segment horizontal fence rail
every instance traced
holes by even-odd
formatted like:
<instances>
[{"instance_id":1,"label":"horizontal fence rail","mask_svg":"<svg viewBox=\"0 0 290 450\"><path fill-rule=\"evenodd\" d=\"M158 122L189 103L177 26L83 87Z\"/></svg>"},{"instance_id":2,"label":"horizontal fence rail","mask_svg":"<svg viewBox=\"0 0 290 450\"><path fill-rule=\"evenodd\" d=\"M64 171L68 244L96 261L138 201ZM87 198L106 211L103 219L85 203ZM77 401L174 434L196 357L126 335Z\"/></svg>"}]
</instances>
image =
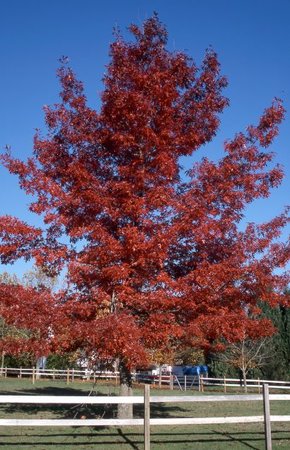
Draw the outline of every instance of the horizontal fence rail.
<instances>
[{"instance_id":1,"label":"horizontal fence rail","mask_svg":"<svg viewBox=\"0 0 290 450\"><path fill-rule=\"evenodd\" d=\"M33 395L0 395L0 404L73 404L77 405L92 404L118 404L122 403L131 404L144 404L144 396L55 396ZM236 402L263 401L263 395L248 394L250 395L217 395L195 396L150 396L150 403L181 403L220 402ZM274 401L280 400L290 401L290 394L270 394L268 399Z\"/></svg>"},{"instance_id":2,"label":"horizontal fence rail","mask_svg":"<svg viewBox=\"0 0 290 450\"><path fill-rule=\"evenodd\" d=\"M226 381L226 383L229 387L232 386L243 386L244 384L243 380L234 378L226 378L206 377L202 377L203 383L209 386L218 386L223 385ZM272 385L283 386L290 389L290 381L267 380L259 379L247 379L246 382L248 388L254 387L258 387L265 383L269 385L269 387L272 387Z\"/></svg>"},{"instance_id":3,"label":"horizontal fence rail","mask_svg":"<svg viewBox=\"0 0 290 450\"><path fill-rule=\"evenodd\" d=\"M15 375L20 376L30 376L34 373L39 376L50 377L56 376L59 377L65 377L68 372L76 377L93 377L93 375L100 377L107 378L115 378L119 376L119 372L105 371L96 371L76 369L40 369L35 367L33 368L12 368L7 367L0 369L0 375L5 376L11 376Z\"/></svg>"}]
</instances>

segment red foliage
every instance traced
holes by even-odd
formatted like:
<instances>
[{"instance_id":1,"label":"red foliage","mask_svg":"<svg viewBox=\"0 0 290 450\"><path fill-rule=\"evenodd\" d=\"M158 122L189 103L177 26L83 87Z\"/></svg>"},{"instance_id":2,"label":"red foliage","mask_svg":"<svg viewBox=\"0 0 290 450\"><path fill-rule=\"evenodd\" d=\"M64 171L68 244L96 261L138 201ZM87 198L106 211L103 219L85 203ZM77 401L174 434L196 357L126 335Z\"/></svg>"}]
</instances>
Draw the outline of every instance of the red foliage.
<instances>
[{"instance_id":1,"label":"red foliage","mask_svg":"<svg viewBox=\"0 0 290 450\"><path fill-rule=\"evenodd\" d=\"M13 326L0 338L0 351L10 354L27 352L39 356L49 353L52 336L52 329L51 325L55 314L55 302L52 295L46 290L38 291L32 288L26 288L17 284L6 284L0 283L0 317L4 319L6 326Z\"/></svg>"},{"instance_id":2,"label":"red foliage","mask_svg":"<svg viewBox=\"0 0 290 450\"><path fill-rule=\"evenodd\" d=\"M268 168L274 155L261 149L272 143L284 114L282 103L277 99L263 114L257 126L249 126L247 132L237 134L233 140L225 143L225 155L218 163L205 158L188 172L188 182L181 178L179 157L190 154L215 137L219 124L219 115L229 102L221 93L227 83L220 70L216 54L208 50L200 69L183 53L170 53L166 48L167 33L155 15L144 23L143 28L130 27L136 41L127 43L118 35L111 47L111 58L104 81L101 110L97 112L88 106L82 85L71 70L63 65L58 72L61 85L61 103L44 109L48 131L47 137L35 136L33 157L24 163L6 153L1 160L11 173L18 175L21 187L35 198L29 209L45 218L43 230L32 228L17 219L2 217L0 221L1 259L5 264L20 257L33 258L51 274L57 274L65 267L69 287L53 299L54 313L50 326L53 330L52 345L65 349L82 347L103 357L119 357L129 366L144 362L149 349L163 349L190 337L192 344L207 348L219 345L222 338L239 337L242 330L252 325L258 335L264 332L264 323L257 320L257 299L276 305L283 300L283 292L289 277L276 272L276 268L285 266L289 258L289 247L275 241L288 220L287 211L269 223L261 225L249 224L244 232L238 227L247 204L255 199L269 196L270 188L278 186L284 174L279 166ZM26 295L36 298L35 293L22 290L16 303L20 305L23 319L31 326L30 314L42 314L46 307L41 293L37 302L26 302Z\"/></svg>"}]
</instances>

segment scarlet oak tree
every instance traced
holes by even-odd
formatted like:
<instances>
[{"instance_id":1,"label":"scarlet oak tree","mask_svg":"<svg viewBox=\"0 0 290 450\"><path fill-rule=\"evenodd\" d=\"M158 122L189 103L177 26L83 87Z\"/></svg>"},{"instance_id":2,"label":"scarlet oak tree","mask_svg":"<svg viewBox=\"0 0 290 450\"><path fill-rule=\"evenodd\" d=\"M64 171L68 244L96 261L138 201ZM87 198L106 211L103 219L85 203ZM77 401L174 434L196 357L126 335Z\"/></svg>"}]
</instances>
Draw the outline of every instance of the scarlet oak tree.
<instances>
[{"instance_id":1,"label":"scarlet oak tree","mask_svg":"<svg viewBox=\"0 0 290 450\"><path fill-rule=\"evenodd\" d=\"M184 53L172 53L166 49L167 32L154 15L140 28L133 24L130 29L134 39L127 42L118 34L111 47L100 111L89 108L82 86L70 68L63 65L58 72L61 85L60 104L45 108L48 135L35 134L34 153L25 163L7 154L2 155L2 163L12 173L18 175L21 188L35 199L29 209L44 218L44 228L35 228L15 218L6 216L0 218L1 257L2 263L10 263L21 257L32 258L53 277L65 269L68 287L56 295L52 344L67 349L77 346L98 357L119 359L123 382L130 386L130 368L145 362L148 351L165 349L182 341L204 348L218 348L221 339L241 339L245 323L258 314L257 299L275 305L283 300L283 290L289 277L274 270L289 261L289 247L276 241L287 221L287 211L263 225L249 224L243 232L239 225L247 205L255 199L268 197L271 188L279 185L283 177L282 168L271 165L273 154L264 150L272 143L284 114L282 103L277 100L265 111L256 126L249 126L245 133L239 133L225 144L224 156L218 163L205 158L193 165L186 178L182 176L179 157L191 154L213 138L219 126L219 116L228 103L222 92L227 83L220 70L216 54L208 50L200 68ZM27 307L23 303L23 316Z\"/></svg>"}]
</instances>

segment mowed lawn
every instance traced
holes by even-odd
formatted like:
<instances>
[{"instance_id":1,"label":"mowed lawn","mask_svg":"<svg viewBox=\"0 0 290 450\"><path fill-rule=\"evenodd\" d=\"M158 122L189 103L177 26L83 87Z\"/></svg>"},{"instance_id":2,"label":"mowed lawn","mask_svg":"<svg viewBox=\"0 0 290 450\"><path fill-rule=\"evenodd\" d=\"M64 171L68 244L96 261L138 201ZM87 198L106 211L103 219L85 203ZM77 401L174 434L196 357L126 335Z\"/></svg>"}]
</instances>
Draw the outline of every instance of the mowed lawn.
<instances>
[{"instance_id":1,"label":"mowed lawn","mask_svg":"<svg viewBox=\"0 0 290 450\"><path fill-rule=\"evenodd\" d=\"M143 449L143 427L49 427L2 427L0 431L0 448L10 450L18 449L57 450L63 449L90 450L94 449L111 450ZM201 450L254 449L261 450L265 448L263 424L230 424L232 425L172 426L151 426L151 450L174 450L196 449ZM92 395L118 395L118 386L101 383L75 382L67 386L65 382L59 381L37 381L34 386L29 379L8 379L0 378L0 394L39 395L86 395L93 389ZM200 417L258 415L263 415L262 402L231 402L207 403L185 403L151 404L151 417ZM36 418L40 419L51 418L94 418L98 417L109 418L116 417L116 405L95 405L91 406L57 405L6 405L0 405L0 418ZM290 422L272 424L273 449L290 449ZM276 401L271 403L271 414L290 414L290 401ZM195 390L186 392L152 389L152 395L207 395L208 393L200 394ZM143 417L143 405L134 405L134 417ZM142 395L142 388L135 388L134 394Z\"/></svg>"}]
</instances>

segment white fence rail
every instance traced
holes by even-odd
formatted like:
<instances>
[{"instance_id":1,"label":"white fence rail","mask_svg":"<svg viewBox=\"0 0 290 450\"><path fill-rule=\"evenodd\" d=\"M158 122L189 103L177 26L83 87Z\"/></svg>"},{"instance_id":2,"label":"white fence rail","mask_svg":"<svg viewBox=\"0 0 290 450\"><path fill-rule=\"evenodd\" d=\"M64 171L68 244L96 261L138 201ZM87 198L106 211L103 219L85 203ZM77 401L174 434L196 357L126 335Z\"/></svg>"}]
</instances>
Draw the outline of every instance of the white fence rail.
<instances>
[{"instance_id":1,"label":"white fence rail","mask_svg":"<svg viewBox=\"0 0 290 450\"><path fill-rule=\"evenodd\" d=\"M38 379L44 378L57 379L65 379L68 383L77 379L95 380L99 379L110 380L115 380L116 383L119 379L119 372L103 371L96 371L76 369L39 369L35 367L31 368L12 368L6 367L1 369L0 370L0 376L7 378L8 377L16 377L20 378L31 377L33 382Z\"/></svg>"},{"instance_id":2,"label":"white fence rail","mask_svg":"<svg viewBox=\"0 0 290 450\"><path fill-rule=\"evenodd\" d=\"M117 404L121 403L134 404L144 404L144 419L0 419L0 426L95 426L144 426L144 436L145 450L150 450L150 426L157 425L191 425L214 424L257 423L264 422L265 432L266 450L272 450L271 437L271 422L290 422L290 415L270 415L270 401L290 401L290 394L269 394L269 389L267 383L263 387L263 394L239 395L173 396L150 396L150 385L144 385L144 396L130 396L126 397L122 396L117 397L111 396L46 396L4 395L0 396L0 404L72 404L76 405L101 404ZM221 417L185 418L150 418L150 403L214 402L239 402L241 401L263 401L264 407L264 415L258 416Z\"/></svg>"},{"instance_id":3,"label":"white fence rail","mask_svg":"<svg viewBox=\"0 0 290 450\"><path fill-rule=\"evenodd\" d=\"M290 381L265 380L261 379L246 379L246 387L244 384L243 380L232 378L225 378L201 377L200 384L201 382L201 390L203 391L207 390L211 387L219 387L223 388L224 392L227 392L228 388L238 387L246 388L248 390L254 389L261 393L263 384L268 384L269 389L290 389Z\"/></svg>"}]
</instances>

